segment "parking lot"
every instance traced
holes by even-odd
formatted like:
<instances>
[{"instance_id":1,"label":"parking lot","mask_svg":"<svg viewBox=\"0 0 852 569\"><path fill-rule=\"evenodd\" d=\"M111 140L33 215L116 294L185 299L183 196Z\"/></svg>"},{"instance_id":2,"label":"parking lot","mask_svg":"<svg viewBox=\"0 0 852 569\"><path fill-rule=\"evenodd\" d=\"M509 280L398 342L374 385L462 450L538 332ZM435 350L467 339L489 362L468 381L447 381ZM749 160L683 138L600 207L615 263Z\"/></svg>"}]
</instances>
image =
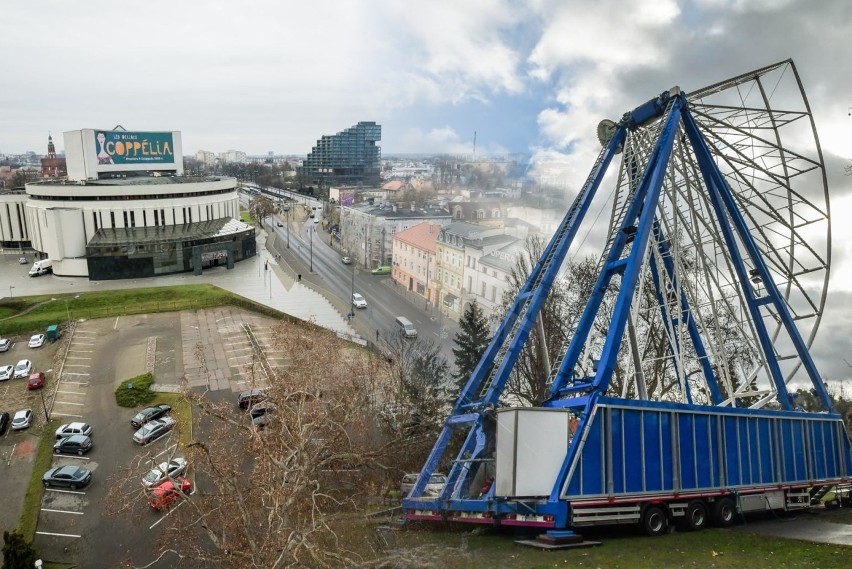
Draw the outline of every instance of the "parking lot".
<instances>
[{"instance_id":1,"label":"parking lot","mask_svg":"<svg viewBox=\"0 0 852 569\"><path fill-rule=\"evenodd\" d=\"M151 370L158 384L179 388L184 377L190 386L209 393L210 398L237 401L234 394L251 386L266 386L271 368L286 365L285 353L271 351L273 320L225 306L204 311L133 316L80 322L59 342L31 351L20 338L8 353L0 355L0 363L31 356L37 370L50 370L44 396L51 417L63 423L84 422L92 426L93 449L83 456L54 455L52 467L73 464L93 471L91 485L75 490L55 488L46 489L40 509L34 545L45 559L75 562L83 566L116 566L130 558L136 563L149 562L170 511L162 514L149 508L140 478L152 467L181 453L171 433L141 448L131 440L134 430L128 421L137 411L116 406L114 392L119 382ZM37 441L33 430L7 434L3 441L4 465L9 476L17 464L17 480L12 487L20 489L20 501L28 482ZM22 405L38 411L36 427L45 424L40 392L27 393L21 379L0 383L0 405L11 413ZM10 511L3 513L4 525L14 527L21 514Z\"/></svg>"}]
</instances>

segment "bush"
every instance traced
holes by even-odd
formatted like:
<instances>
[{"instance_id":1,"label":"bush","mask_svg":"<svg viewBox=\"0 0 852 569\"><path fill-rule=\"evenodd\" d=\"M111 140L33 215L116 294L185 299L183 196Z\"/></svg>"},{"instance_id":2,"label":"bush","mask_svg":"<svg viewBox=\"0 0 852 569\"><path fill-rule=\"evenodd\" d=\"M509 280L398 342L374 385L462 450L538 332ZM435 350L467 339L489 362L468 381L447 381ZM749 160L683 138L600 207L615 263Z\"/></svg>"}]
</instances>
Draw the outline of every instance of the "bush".
<instances>
[{"instance_id":1,"label":"bush","mask_svg":"<svg viewBox=\"0 0 852 569\"><path fill-rule=\"evenodd\" d=\"M26 542L22 534L16 531L9 532L4 530L3 535L4 540L3 551L3 556L4 566L10 569L21 569L34 567L35 562L38 557L37 554L30 544Z\"/></svg>"},{"instance_id":2,"label":"bush","mask_svg":"<svg viewBox=\"0 0 852 569\"><path fill-rule=\"evenodd\" d=\"M124 381L120 384L115 393L117 404L122 407L137 407L151 403L156 395L150 388L154 381L154 376L150 373L146 373L139 376Z\"/></svg>"}]
</instances>

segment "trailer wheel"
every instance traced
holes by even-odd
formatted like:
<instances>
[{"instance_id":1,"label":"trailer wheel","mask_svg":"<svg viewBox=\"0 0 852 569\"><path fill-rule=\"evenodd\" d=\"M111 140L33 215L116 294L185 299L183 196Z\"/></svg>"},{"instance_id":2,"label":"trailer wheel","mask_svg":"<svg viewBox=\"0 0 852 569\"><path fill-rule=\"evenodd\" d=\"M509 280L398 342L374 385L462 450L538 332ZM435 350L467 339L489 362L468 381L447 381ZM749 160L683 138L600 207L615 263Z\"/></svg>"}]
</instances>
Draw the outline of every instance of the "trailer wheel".
<instances>
[{"instance_id":1,"label":"trailer wheel","mask_svg":"<svg viewBox=\"0 0 852 569\"><path fill-rule=\"evenodd\" d=\"M696 500L689 503L684 516L678 523L678 529L685 531L698 531L705 528L708 522L708 513L707 508L703 501Z\"/></svg>"},{"instance_id":2,"label":"trailer wheel","mask_svg":"<svg viewBox=\"0 0 852 569\"><path fill-rule=\"evenodd\" d=\"M643 514L642 523L645 534L652 537L666 534L668 530L668 519L665 510L659 506L651 505L646 508Z\"/></svg>"},{"instance_id":3,"label":"trailer wheel","mask_svg":"<svg viewBox=\"0 0 852 569\"><path fill-rule=\"evenodd\" d=\"M733 524L736 512L736 506L734 500L729 497L724 497L715 501L712 506L711 517L713 524L718 527L728 527Z\"/></svg>"}]
</instances>

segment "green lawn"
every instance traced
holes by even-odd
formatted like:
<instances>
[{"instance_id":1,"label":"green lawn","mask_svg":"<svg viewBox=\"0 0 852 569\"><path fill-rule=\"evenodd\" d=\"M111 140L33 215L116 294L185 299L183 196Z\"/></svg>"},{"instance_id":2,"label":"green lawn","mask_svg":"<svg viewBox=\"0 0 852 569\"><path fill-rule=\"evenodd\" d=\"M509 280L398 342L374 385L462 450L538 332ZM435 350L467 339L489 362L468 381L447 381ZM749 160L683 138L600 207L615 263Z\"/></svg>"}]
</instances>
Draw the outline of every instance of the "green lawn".
<instances>
[{"instance_id":1,"label":"green lawn","mask_svg":"<svg viewBox=\"0 0 852 569\"><path fill-rule=\"evenodd\" d=\"M51 324L66 324L68 320L100 318L126 315L191 310L223 305L234 305L278 318L288 318L284 314L210 284L157 287L101 291L76 295L62 294L15 298L0 305L0 310L11 311L17 316L0 320L0 336L42 331Z\"/></svg>"},{"instance_id":2,"label":"green lawn","mask_svg":"<svg viewBox=\"0 0 852 569\"><path fill-rule=\"evenodd\" d=\"M585 532L586 539L602 542L597 547L550 551L539 550L517 545L515 541L524 537L509 531L461 529L451 530L417 529L390 532L389 544L407 550L406 555L416 559L429 559L433 567L456 569L487 567L521 569L571 567L649 569L690 567L703 568L819 568L848 567L852 548L761 536L742 530L746 525L737 529L709 529L699 532L675 533L655 538L640 535L629 528L598 529ZM368 528L375 536L363 535L364 543L378 543L376 525ZM830 512L815 517L821 521L836 521Z\"/></svg>"}]
</instances>

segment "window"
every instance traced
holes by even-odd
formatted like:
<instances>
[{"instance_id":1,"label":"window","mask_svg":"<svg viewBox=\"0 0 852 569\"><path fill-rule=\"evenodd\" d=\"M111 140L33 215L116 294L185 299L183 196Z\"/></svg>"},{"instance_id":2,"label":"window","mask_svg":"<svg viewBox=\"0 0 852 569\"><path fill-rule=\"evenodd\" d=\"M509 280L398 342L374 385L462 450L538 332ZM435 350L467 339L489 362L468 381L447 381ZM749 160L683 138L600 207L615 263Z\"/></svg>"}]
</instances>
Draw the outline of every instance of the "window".
<instances>
[{"instance_id":1,"label":"window","mask_svg":"<svg viewBox=\"0 0 852 569\"><path fill-rule=\"evenodd\" d=\"M486 292L486 285L483 281L483 283L481 283L481 290L480 297L481 295L484 299Z\"/></svg>"},{"instance_id":2,"label":"window","mask_svg":"<svg viewBox=\"0 0 852 569\"><path fill-rule=\"evenodd\" d=\"M154 224L155 226L159 226L160 225L159 216L159 210L154 209Z\"/></svg>"},{"instance_id":3,"label":"window","mask_svg":"<svg viewBox=\"0 0 852 569\"><path fill-rule=\"evenodd\" d=\"M491 301L494 302L496 301L496 286L493 286L492 284L491 291Z\"/></svg>"},{"instance_id":4,"label":"window","mask_svg":"<svg viewBox=\"0 0 852 569\"><path fill-rule=\"evenodd\" d=\"M135 228L135 213L134 211L130 211L130 226L131 228Z\"/></svg>"},{"instance_id":5,"label":"window","mask_svg":"<svg viewBox=\"0 0 852 569\"><path fill-rule=\"evenodd\" d=\"M95 231L98 231L99 226L98 225L98 219L97 214L96 212L92 212L93 217L94 227Z\"/></svg>"},{"instance_id":6,"label":"window","mask_svg":"<svg viewBox=\"0 0 852 569\"><path fill-rule=\"evenodd\" d=\"M110 211L110 216L111 226L114 230L116 228L115 219L115 215L114 211Z\"/></svg>"},{"instance_id":7,"label":"window","mask_svg":"<svg viewBox=\"0 0 852 569\"><path fill-rule=\"evenodd\" d=\"M128 227L129 226L128 219L128 213L127 211L123 211L123 215L124 227Z\"/></svg>"}]
</instances>

